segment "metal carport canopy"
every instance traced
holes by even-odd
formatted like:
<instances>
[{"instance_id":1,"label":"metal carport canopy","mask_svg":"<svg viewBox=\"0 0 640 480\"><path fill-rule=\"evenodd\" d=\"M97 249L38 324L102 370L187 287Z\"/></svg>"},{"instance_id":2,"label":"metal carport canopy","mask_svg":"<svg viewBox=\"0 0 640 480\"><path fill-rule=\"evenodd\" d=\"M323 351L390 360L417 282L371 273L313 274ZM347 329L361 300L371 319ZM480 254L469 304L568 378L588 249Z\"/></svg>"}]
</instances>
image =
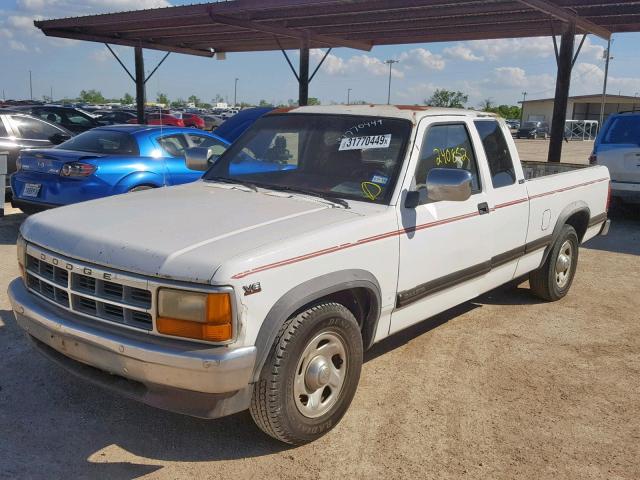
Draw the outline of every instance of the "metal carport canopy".
<instances>
[{"instance_id":1,"label":"metal carport canopy","mask_svg":"<svg viewBox=\"0 0 640 480\"><path fill-rule=\"evenodd\" d=\"M376 45L387 45L452 41L563 35L564 49L557 55L559 92L556 87L556 99L565 103L570 89L566 77L570 77L572 55L567 55L569 32L572 54L574 33L594 34L606 39L614 32L640 31L640 0L234 0L219 2L59 19L34 21L35 25L49 36L136 47L138 53L143 48L210 57L227 52L265 51L285 49L300 49L300 67L297 75L300 86L299 104L307 104L309 48L344 47L367 50ZM554 142L561 146L564 119L552 134L552 151ZM138 87L143 83L142 74L135 76ZM141 53L136 56L137 63L142 61Z\"/></svg>"}]
</instances>

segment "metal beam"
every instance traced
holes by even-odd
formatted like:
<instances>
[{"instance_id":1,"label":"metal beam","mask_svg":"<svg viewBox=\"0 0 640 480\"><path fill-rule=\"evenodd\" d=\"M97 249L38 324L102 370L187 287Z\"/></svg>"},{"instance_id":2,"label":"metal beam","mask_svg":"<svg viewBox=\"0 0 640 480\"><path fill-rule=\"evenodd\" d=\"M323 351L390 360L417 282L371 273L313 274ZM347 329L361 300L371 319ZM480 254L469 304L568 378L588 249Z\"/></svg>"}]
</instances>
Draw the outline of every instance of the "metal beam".
<instances>
[{"instance_id":1,"label":"metal beam","mask_svg":"<svg viewBox=\"0 0 640 480\"><path fill-rule=\"evenodd\" d=\"M164 44L150 41L140 40L133 41L131 40L125 40L114 37L79 33L75 31L57 30L43 30L45 35L54 37L88 41L113 44L125 46L141 46L142 48L186 54L198 56L213 57L214 53L207 49L196 49L185 47Z\"/></svg>"},{"instance_id":2,"label":"metal beam","mask_svg":"<svg viewBox=\"0 0 640 480\"><path fill-rule=\"evenodd\" d=\"M117 55L106 42L105 45L115 58L129 76L135 83L135 79L133 76L124 64Z\"/></svg>"},{"instance_id":3,"label":"metal beam","mask_svg":"<svg viewBox=\"0 0 640 480\"><path fill-rule=\"evenodd\" d=\"M581 17L575 13L560 7L546 0L516 0L534 9L538 10L567 23L573 23L578 27L587 32L597 35L606 40L610 38L612 32L598 25L585 18Z\"/></svg>"},{"instance_id":4,"label":"metal beam","mask_svg":"<svg viewBox=\"0 0 640 480\"><path fill-rule=\"evenodd\" d=\"M172 52L166 52L166 53L160 61L153 70L149 74L145 79L144 81L145 85L147 82L154 74L166 59L169 55Z\"/></svg>"},{"instance_id":5,"label":"metal beam","mask_svg":"<svg viewBox=\"0 0 640 480\"><path fill-rule=\"evenodd\" d=\"M318 64L309 78L309 82L311 82L318 71L330 53L332 49L333 48L329 48L325 53L321 60Z\"/></svg>"},{"instance_id":6,"label":"metal beam","mask_svg":"<svg viewBox=\"0 0 640 480\"><path fill-rule=\"evenodd\" d=\"M573 68L583 45L586 39L587 35L586 33L585 33L582 38L578 47L576 50L572 60L571 67Z\"/></svg>"},{"instance_id":7,"label":"metal beam","mask_svg":"<svg viewBox=\"0 0 640 480\"><path fill-rule=\"evenodd\" d=\"M371 50L372 44L369 42L349 40L335 37L318 34L300 30L261 24L250 20L241 19L213 13L209 11L209 15L213 22L240 27L259 32L270 33L274 35L296 38L302 41L312 40L318 43L322 43L328 46L339 46L352 48L367 51Z\"/></svg>"},{"instance_id":8,"label":"metal beam","mask_svg":"<svg viewBox=\"0 0 640 480\"><path fill-rule=\"evenodd\" d=\"M551 137L549 146L548 157L548 162L560 162L563 143L571 76L572 62L575 39L575 24L571 22L562 34L559 54L558 59L558 65L554 103L551 127Z\"/></svg>"}]
</instances>

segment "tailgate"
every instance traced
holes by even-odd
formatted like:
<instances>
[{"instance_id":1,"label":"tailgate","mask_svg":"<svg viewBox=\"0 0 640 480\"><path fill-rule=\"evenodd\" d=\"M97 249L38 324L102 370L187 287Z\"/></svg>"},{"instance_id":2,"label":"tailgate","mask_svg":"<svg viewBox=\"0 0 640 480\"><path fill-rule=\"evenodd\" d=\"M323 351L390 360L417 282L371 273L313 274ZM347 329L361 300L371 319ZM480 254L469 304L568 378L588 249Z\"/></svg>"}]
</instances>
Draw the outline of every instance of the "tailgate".
<instances>
[{"instance_id":1,"label":"tailgate","mask_svg":"<svg viewBox=\"0 0 640 480\"><path fill-rule=\"evenodd\" d=\"M630 145L626 146L619 146L616 148L611 148L600 150L597 155L597 160L598 164L605 166L609 169L610 174L613 181L622 182L640 182L640 147L636 145Z\"/></svg>"}]
</instances>

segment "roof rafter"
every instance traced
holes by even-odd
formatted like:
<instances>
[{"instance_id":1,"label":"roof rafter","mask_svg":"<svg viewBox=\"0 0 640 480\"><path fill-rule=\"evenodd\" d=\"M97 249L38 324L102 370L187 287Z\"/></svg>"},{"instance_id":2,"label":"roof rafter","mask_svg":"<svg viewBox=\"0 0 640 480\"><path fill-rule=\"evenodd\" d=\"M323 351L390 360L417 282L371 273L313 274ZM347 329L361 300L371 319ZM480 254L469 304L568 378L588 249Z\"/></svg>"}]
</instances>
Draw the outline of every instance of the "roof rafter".
<instances>
[{"instance_id":1,"label":"roof rafter","mask_svg":"<svg viewBox=\"0 0 640 480\"><path fill-rule=\"evenodd\" d=\"M611 37L611 32L605 28L600 26L589 20L580 16L574 12L565 9L553 4L546 0L518 0L519 2L565 22L573 22L578 27L586 31L586 32L595 34L607 40Z\"/></svg>"},{"instance_id":2,"label":"roof rafter","mask_svg":"<svg viewBox=\"0 0 640 480\"><path fill-rule=\"evenodd\" d=\"M354 41L295 29L266 25L253 21L212 13L210 10L209 16L214 22L248 29L259 32L270 33L275 35L296 38L302 41L306 41L313 40L318 43L326 44L328 46L342 46L367 51L371 50L373 44L362 41Z\"/></svg>"}]
</instances>

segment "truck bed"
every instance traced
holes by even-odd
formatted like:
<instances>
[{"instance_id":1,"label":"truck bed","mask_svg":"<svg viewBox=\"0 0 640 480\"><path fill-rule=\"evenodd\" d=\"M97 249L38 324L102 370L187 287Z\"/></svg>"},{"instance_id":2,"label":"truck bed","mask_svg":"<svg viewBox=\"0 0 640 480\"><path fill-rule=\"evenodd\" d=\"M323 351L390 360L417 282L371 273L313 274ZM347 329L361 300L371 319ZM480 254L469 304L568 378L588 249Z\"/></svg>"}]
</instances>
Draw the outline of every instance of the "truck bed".
<instances>
[{"instance_id":1,"label":"truck bed","mask_svg":"<svg viewBox=\"0 0 640 480\"><path fill-rule=\"evenodd\" d=\"M524 175L527 180L530 180L542 177L559 174L567 172L587 168L591 165L578 164L554 163L535 161L521 161Z\"/></svg>"}]
</instances>

